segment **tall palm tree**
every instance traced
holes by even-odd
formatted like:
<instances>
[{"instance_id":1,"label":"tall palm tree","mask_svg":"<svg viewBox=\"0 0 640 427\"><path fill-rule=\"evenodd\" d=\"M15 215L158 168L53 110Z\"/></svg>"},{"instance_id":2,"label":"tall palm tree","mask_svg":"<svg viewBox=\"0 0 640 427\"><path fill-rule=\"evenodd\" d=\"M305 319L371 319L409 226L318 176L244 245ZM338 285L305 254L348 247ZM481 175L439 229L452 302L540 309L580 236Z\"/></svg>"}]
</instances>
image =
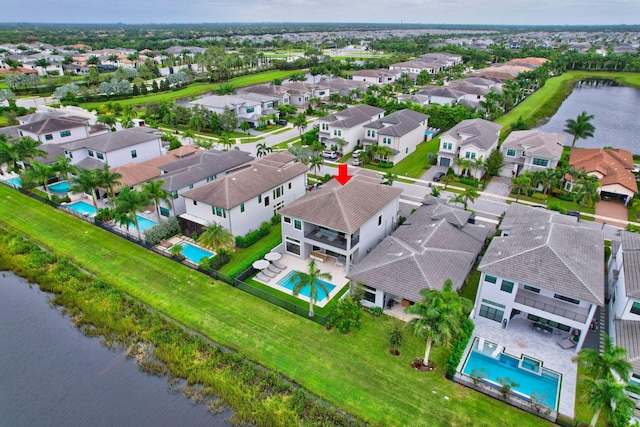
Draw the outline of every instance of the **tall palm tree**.
<instances>
[{"instance_id":1,"label":"tall palm tree","mask_svg":"<svg viewBox=\"0 0 640 427\"><path fill-rule=\"evenodd\" d=\"M541 175L541 183L543 187L544 194L549 194L549 192L556 189L560 184L561 180L558 176L558 174L555 169L550 168L546 168Z\"/></svg>"},{"instance_id":2,"label":"tall palm tree","mask_svg":"<svg viewBox=\"0 0 640 427\"><path fill-rule=\"evenodd\" d=\"M156 213L158 221L162 220L161 219L160 210L160 203L165 202L171 209L173 196L170 192L162 188L166 181L161 179L156 181L149 181L142 186L142 191L146 193L149 198L154 204L156 209Z\"/></svg>"},{"instance_id":3,"label":"tall palm tree","mask_svg":"<svg viewBox=\"0 0 640 427\"><path fill-rule=\"evenodd\" d=\"M303 288L309 285L309 317L314 317L314 312L313 307L316 300L317 302L318 291L321 290L328 296L329 292L324 284L317 279L324 279L331 280L332 278L331 274L325 272L321 272L315 265L315 260L311 259L308 264L308 273L298 272L294 273L293 277L292 277L294 285L293 290L293 295L298 295Z\"/></svg>"},{"instance_id":4,"label":"tall palm tree","mask_svg":"<svg viewBox=\"0 0 640 427\"><path fill-rule=\"evenodd\" d=\"M96 212L98 212L97 202L95 196L95 189L98 188L98 182L96 174L93 170L80 169L79 173L71 179L70 191L73 193L83 193L90 194L92 198L93 204Z\"/></svg>"},{"instance_id":5,"label":"tall palm tree","mask_svg":"<svg viewBox=\"0 0 640 427\"><path fill-rule=\"evenodd\" d=\"M449 203L456 204L463 204L464 206L464 196L461 194L455 194L449 197Z\"/></svg>"},{"instance_id":6,"label":"tall palm tree","mask_svg":"<svg viewBox=\"0 0 640 427\"><path fill-rule=\"evenodd\" d=\"M301 137L304 131L307 127L306 115L304 113L300 113L294 120L293 123L294 127L298 127L300 134Z\"/></svg>"},{"instance_id":7,"label":"tall palm tree","mask_svg":"<svg viewBox=\"0 0 640 427\"><path fill-rule=\"evenodd\" d=\"M448 184L454 180L454 176L452 175L445 174L440 178L440 182L444 184L443 190L445 190L446 191Z\"/></svg>"},{"instance_id":8,"label":"tall palm tree","mask_svg":"<svg viewBox=\"0 0 640 427\"><path fill-rule=\"evenodd\" d=\"M102 169L96 169L95 172L99 187L106 189L110 197L113 199L115 195L115 187L116 187L122 184L119 180L123 176L119 173L110 171L108 164L104 164Z\"/></svg>"},{"instance_id":9,"label":"tall palm tree","mask_svg":"<svg viewBox=\"0 0 640 427\"><path fill-rule=\"evenodd\" d=\"M589 115L584 111L578 115L576 119L567 119L565 123L565 127L564 131L573 136L571 147L573 149L575 144L578 139L586 139L594 136L595 128L591 122L594 117L593 115Z\"/></svg>"},{"instance_id":10,"label":"tall palm tree","mask_svg":"<svg viewBox=\"0 0 640 427\"><path fill-rule=\"evenodd\" d=\"M53 167L54 166L42 164L34 160L31 165L31 169L30 171L33 175L34 179L43 186L48 198L50 198L47 185L49 180L55 175L55 171Z\"/></svg>"},{"instance_id":11,"label":"tall palm tree","mask_svg":"<svg viewBox=\"0 0 640 427\"><path fill-rule=\"evenodd\" d=\"M475 188L472 188L468 187L470 188L465 188L465 192L463 194L463 199L464 209L467 210L467 206L470 201L472 203L480 196L478 192Z\"/></svg>"},{"instance_id":12,"label":"tall palm tree","mask_svg":"<svg viewBox=\"0 0 640 427\"><path fill-rule=\"evenodd\" d=\"M518 201L522 191L526 193L531 189L531 179L528 174L524 174L511 180L513 187L517 192L516 202Z\"/></svg>"},{"instance_id":13,"label":"tall palm tree","mask_svg":"<svg viewBox=\"0 0 640 427\"><path fill-rule=\"evenodd\" d=\"M66 157L56 156L55 159L56 161L53 166L55 171L59 174L59 176L65 180L69 181L69 174L77 174L77 167L71 164L72 159Z\"/></svg>"},{"instance_id":14,"label":"tall palm tree","mask_svg":"<svg viewBox=\"0 0 640 427\"><path fill-rule=\"evenodd\" d=\"M6 163L7 167L7 172L17 172L21 169L19 163L21 159L18 151L15 144L8 141L8 137L5 135L0 135L0 166ZM2 172L0 168L0 173Z\"/></svg>"},{"instance_id":15,"label":"tall palm tree","mask_svg":"<svg viewBox=\"0 0 640 427\"><path fill-rule=\"evenodd\" d=\"M266 155L271 152L272 152L272 148L266 145L268 144L264 143L258 143L256 146L257 153L257 157L262 157Z\"/></svg>"},{"instance_id":16,"label":"tall palm tree","mask_svg":"<svg viewBox=\"0 0 640 427\"><path fill-rule=\"evenodd\" d=\"M138 234L138 239L141 240L141 235L136 212L141 211L151 201L146 193L136 190L132 190L128 187L124 187L115 200L116 212L121 213L127 213L132 219Z\"/></svg>"},{"instance_id":17,"label":"tall palm tree","mask_svg":"<svg viewBox=\"0 0 640 427\"><path fill-rule=\"evenodd\" d=\"M21 162L27 163L32 160L36 157L43 157L48 156L46 152L38 148L41 144L41 142L33 139L30 137L21 137L14 143L14 147L16 151L18 157Z\"/></svg>"},{"instance_id":18,"label":"tall palm tree","mask_svg":"<svg viewBox=\"0 0 640 427\"><path fill-rule=\"evenodd\" d=\"M420 291L423 300L405 309L406 313L418 315L419 317L411 320L409 324L413 329L416 336L426 340L426 346L423 364L427 366L432 345L439 347L449 344L453 339L461 333L462 319L472 310L472 301L459 296L453 289L453 282L448 278L444 283L442 291L435 289L424 289Z\"/></svg>"},{"instance_id":19,"label":"tall palm tree","mask_svg":"<svg viewBox=\"0 0 640 427\"><path fill-rule=\"evenodd\" d=\"M630 363L626 358L627 351L623 348L615 346L611 338L607 335L603 334L604 343L602 352L596 349L586 348L581 349L577 356L572 359L585 367L584 374L596 380L604 378L614 378L614 373L625 382L628 381L632 367Z\"/></svg>"},{"instance_id":20,"label":"tall palm tree","mask_svg":"<svg viewBox=\"0 0 640 427\"><path fill-rule=\"evenodd\" d=\"M485 162L483 158L483 155L472 160L473 168L476 169L477 173L475 177L475 178L480 179L484 173L485 166Z\"/></svg>"},{"instance_id":21,"label":"tall palm tree","mask_svg":"<svg viewBox=\"0 0 640 427\"><path fill-rule=\"evenodd\" d=\"M221 225L214 222L212 222L203 227L200 235L197 240L197 243L205 247L213 250L218 255L221 250L229 250L233 248L235 242L233 234L228 229Z\"/></svg>"},{"instance_id":22,"label":"tall palm tree","mask_svg":"<svg viewBox=\"0 0 640 427\"><path fill-rule=\"evenodd\" d=\"M383 177L383 184L386 185L392 186L394 181L397 179L397 175L391 172L387 172Z\"/></svg>"},{"instance_id":23,"label":"tall palm tree","mask_svg":"<svg viewBox=\"0 0 640 427\"><path fill-rule=\"evenodd\" d=\"M324 162L323 158L316 155L312 155L309 159L309 164L310 168L314 171L314 175L317 175L317 171L324 163Z\"/></svg>"},{"instance_id":24,"label":"tall palm tree","mask_svg":"<svg viewBox=\"0 0 640 427\"><path fill-rule=\"evenodd\" d=\"M219 140L219 141L227 151L232 148L235 144L235 140L231 138L229 134L225 132L223 132Z\"/></svg>"},{"instance_id":25,"label":"tall palm tree","mask_svg":"<svg viewBox=\"0 0 640 427\"><path fill-rule=\"evenodd\" d=\"M579 214L585 205L588 207L593 207L597 202L599 198L599 187L601 186L596 177L590 177L579 179L577 182L573 193L574 195L574 199L579 202Z\"/></svg>"},{"instance_id":26,"label":"tall palm tree","mask_svg":"<svg viewBox=\"0 0 640 427\"><path fill-rule=\"evenodd\" d=\"M456 157L454 160L454 164L459 167L459 175L462 176L464 175L466 171L471 170L473 164L471 160L461 157Z\"/></svg>"},{"instance_id":27,"label":"tall palm tree","mask_svg":"<svg viewBox=\"0 0 640 427\"><path fill-rule=\"evenodd\" d=\"M629 420L633 414L635 403L625 391L640 392L637 387L630 385L626 383L617 381L613 378L602 378L595 380L589 377L580 379L588 387L583 399L588 400L590 408L595 412L589 427L595 426L602 410L604 410L609 424L618 417L615 413L623 413Z\"/></svg>"}]
</instances>

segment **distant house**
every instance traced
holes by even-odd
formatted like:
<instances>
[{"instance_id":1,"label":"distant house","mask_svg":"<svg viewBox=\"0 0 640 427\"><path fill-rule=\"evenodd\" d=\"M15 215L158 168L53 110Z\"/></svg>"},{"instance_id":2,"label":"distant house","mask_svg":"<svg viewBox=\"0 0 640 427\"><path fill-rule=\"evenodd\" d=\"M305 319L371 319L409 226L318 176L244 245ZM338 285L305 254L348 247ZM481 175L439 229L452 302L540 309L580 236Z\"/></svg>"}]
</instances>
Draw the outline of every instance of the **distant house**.
<instances>
[{"instance_id":1,"label":"distant house","mask_svg":"<svg viewBox=\"0 0 640 427\"><path fill-rule=\"evenodd\" d=\"M469 119L464 120L442 135L440 139L440 149L438 153L438 162L439 166L452 167L457 173L461 173L460 167L456 165L455 159L458 158L474 161L481 158L486 160L492 151L497 147L501 126L483 119ZM474 166L471 171L472 176L480 178L484 172L484 169L479 169Z\"/></svg>"},{"instance_id":2,"label":"distant house","mask_svg":"<svg viewBox=\"0 0 640 427\"><path fill-rule=\"evenodd\" d=\"M319 119L319 131L318 136L321 142L327 144L330 148L340 152L345 153L352 151L358 145L360 145L365 136L364 124L365 125L384 116L384 110L364 104L342 110Z\"/></svg>"},{"instance_id":3,"label":"distant house","mask_svg":"<svg viewBox=\"0 0 640 427\"><path fill-rule=\"evenodd\" d=\"M208 96L204 98L190 102L191 105L199 105L219 114L223 113L226 107L237 115L240 122L244 121L248 122L251 127L255 127L266 115L275 114L277 111L274 106L278 99L267 95L262 95L251 93L244 93L237 95L225 95L221 96L215 95Z\"/></svg>"},{"instance_id":4,"label":"distant house","mask_svg":"<svg viewBox=\"0 0 640 427\"><path fill-rule=\"evenodd\" d=\"M626 205L638 191L635 175L631 172L634 168L633 156L631 152L621 149L587 148L572 148L569 162L571 167L579 170L583 170L589 175L596 176L601 185L600 190L601 197L610 197L615 200L620 200ZM568 175L565 185L565 189L571 190L575 184L574 178Z\"/></svg>"},{"instance_id":5,"label":"distant house","mask_svg":"<svg viewBox=\"0 0 640 427\"><path fill-rule=\"evenodd\" d=\"M289 103L297 107L306 107L311 98L318 98L324 100L328 99L330 94L330 89L322 83L316 84L301 82L292 82L288 83L284 83L280 86L289 94Z\"/></svg>"},{"instance_id":6,"label":"distant house","mask_svg":"<svg viewBox=\"0 0 640 427\"><path fill-rule=\"evenodd\" d=\"M502 144L500 148L503 155L505 165L501 171L501 175L507 177L514 177L527 170L532 171L543 170L548 168L555 169L562 155L564 146L567 142L568 136L562 133L557 133L545 132L538 130L512 131Z\"/></svg>"},{"instance_id":7,"label":"distant house","mask_svg":"<svg viewBox=\"0 0 640 427\"><path fill-rule=\"evenodd\" d=\"M333 262L344 266L348 274L353 263L357 263L397 226L400 189L382 184L380 176L371 171L359 169L349 181L343 186L334 180L330 181L319 190L313 191L281 210L282 220L282 235L285 251L289 254L305 259L312 258L322 262Z\"/></svg>"},{"instance_id":8,"label":"distant house","mask_svg":"<svg viewBox=\"0 0 640 427\"><path fill-rule=\"evenodd\" d=\"M402 73L402 71L398 70L376 69L378 70L361 70L354 72L351 76L354 81L359 81L368 83L373 84L381 85L388 84L395 82Z\"/></svg>"},{"instance_id":9,"label":"distant house","mask_svg":"<svg viewBox=\"0 0 640 427\"><path fill-rule=\"evenodd\" d=\"M365 148L371 145L377 145L386 147L390 149L392 154L386 156L382 156L384 160L398 163L416 150L417 145L425 140L425 135L428 125L428 115L420 113L407 109L403 109L364 125L364 129L366 133L362 142Z\"/></svg>"},{"instance_id":10,"label":"distant house","mask_svg":"<svg viewBox=\"0 0 640 427\"><path fill-rule=\"evenodd\" d=\"M263 222L267 222L283 208L304 195L306 191L306 176L308 169L306 165L296 161L296 157L288 153L271 153L246 165L233 172L193 189L178 194L184 197L186 212L178 216L180 225L184 235L199 234L204 226L214 222L223 226L235 236L242 236L259 228Z\"/></svg>"},{"instance_id":11,"label":"distant house","mask_svg":"<svg viewBox=\"0 0 640 427\"><path fill-rule=\"evenodd\" d=\"M430 197L413 213L407 219L405 223L382 241L353 268L347 277L351 280L364 285L365 297L364 304L387 308L391 300L398 302L404 301L419 302L422 298L419 292L423 289L442 289L442 285L447 279L451 279L455 289L459 289L474 265L488 235L495 231L488 227L473 225L468 223L471 213L460 208L446 204L443 200Z\"/></svg>"},{"instance_id":12,"label":"distant house","mask_svg":"<svg viewBox=\"0 0 640 427\"><path fill-rule=\"evenodd\" d=\"M61 143L86 138L90 136L90 130L87 119L80 117L46 117L41 120L28 122L17 126L19 136L30 137L45 144L56 143Z\"/></svg>"},{"instance_id":13,"label":"distant house","mask_svg":"<svg viewBox=\"0 0 640 427\"><path fill-rule=\"evenodd\" d=\"M417 93L417 94L429 97L429 103L431 104L448 105L452 106L457 104L459 102L465 97L465 93L445 86L435 86L433 87L429 87L421 88Z\"/></svg>"},{"instance_id":14,"label":"distant house","mask_svg":"<svg viewBox=\"0 0 640 427\"><path fill-rule=\"evenodd\" d=\"M556 333L558 337L575 338L575 352L582 347L597 308L604 306L604 240L600 230L578 227L576 218L518 204L511 204L508 209L499 227L501 235L493 238L486 251L478 268L481 273L473 317L476 322L480 320L499 323L506 329L514 316L526 319L543 332Z\"/></svg>"}]
</instances>

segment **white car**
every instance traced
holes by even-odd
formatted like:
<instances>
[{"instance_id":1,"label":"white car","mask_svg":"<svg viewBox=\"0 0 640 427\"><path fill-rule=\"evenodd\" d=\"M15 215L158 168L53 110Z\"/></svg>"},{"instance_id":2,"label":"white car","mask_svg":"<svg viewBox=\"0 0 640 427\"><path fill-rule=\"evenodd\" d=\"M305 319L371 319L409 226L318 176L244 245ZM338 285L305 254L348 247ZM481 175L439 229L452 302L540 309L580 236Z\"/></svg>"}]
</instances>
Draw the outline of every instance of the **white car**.
<instances>
[{"instance_id":1,"label":"white car","mask_svg":"<svg viewBox=\"0 0 640 427\"><path fill-rule=\"evenodd\" d=\"M323 150L322 153L322 157L332 159L337 159L337 157L338 157L336 152L332 150Z\"/></svg>"}]
</instances>

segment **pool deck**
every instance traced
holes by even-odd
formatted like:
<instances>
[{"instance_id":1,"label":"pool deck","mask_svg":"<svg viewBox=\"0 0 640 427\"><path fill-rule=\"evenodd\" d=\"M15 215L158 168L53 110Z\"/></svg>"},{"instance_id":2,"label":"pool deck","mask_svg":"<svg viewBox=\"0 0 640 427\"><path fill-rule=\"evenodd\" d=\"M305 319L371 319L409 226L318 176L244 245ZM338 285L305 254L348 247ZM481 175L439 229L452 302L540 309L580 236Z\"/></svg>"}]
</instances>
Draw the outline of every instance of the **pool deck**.
<instances>
[{"instance_id":1,"label":"pool deck","mask_svg":"<svg viewBox=\"0 0 640 427\"><path fill-rule=\"evenodd\" d=\"M316 262L316 266L321 272L325 272L331 274L332 280L321 279L336 286L329 294L329 298L326 298L322 301L314 303L318 307L323 307L350 282L345 276L344 266L335 266L335 258L329 256L327 262ZM277 290L288 294L293 295L292 291L278 285L277 282L293 270L304 272L308 272L308 259L304 260L288 254L284 254L278 262L287 266L287 268L279 273L268 282L264 282L255 277L253 279L270 287ZM309 298L299 294L297 297L308 303Z\"/></svg>"},{"instance_id":2,"label":"pool deck","mask_svg":"<svg viewBox=\"0 0 640 427\"><path fill-rule=\"evenodd\" d=\"M531 330L531 321L523 317L517 316L511 319L507 329L503 329L499 323L480 317L474 320L475 326L473 337L483 338L487 341L492 342L504 347L503 351L516 357L521 357L523 354L542 361L544 367L562 374L558 412L573 418L575 414L575 408L577 373L577 364L570 360L576 355L574 349L563 349L556 342L565 337L569 333L542 335ZM464 354L465 354L458 368L459 372L474 341L471 339Z\"/></svg>"}]
</instances>

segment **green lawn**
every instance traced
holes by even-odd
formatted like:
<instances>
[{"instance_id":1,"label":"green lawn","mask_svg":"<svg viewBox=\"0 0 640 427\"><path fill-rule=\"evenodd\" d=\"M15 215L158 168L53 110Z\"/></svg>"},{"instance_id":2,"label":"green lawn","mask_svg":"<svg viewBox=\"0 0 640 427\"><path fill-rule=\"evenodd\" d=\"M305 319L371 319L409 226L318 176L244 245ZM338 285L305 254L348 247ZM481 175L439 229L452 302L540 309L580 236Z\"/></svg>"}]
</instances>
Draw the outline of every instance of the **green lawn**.
<instances>
[{"instance_id":1,"label":"green lawn","mask_svg":"<svg viewBox=\"0 0 640 427\"><path fill-rule=\"evenodd\" d=\"M270 233L248 248L236 248L232 254L231 261L220 269L220 272L227 275L238 269L245 270L255 261L261 258L272 249L282 242L281 235L281 223L279 223L272 227Z\"/></svg>"},{"instance_id":2,"label":"green lawn","mask_svg":"<svg viewBox=\"0 0 640 427\"><path fill-rule=\"evenodd\" d=\"M436 137L430 141L421 143L417 146L416 151L391 168L381 168L371 165L365 165L366 168L386 173L389 172L402 176L406 176L414 178L420 178L430 167L427 157L427 153L432 152L436 153L438 151L440 138Z\"/></svg>"},{"instance_id":3,"label":"green lawn","mask_svg":"<svg viewBox=\"0 0 640 427\"><path fill-rule=\"evenodd\" d=\"M401 356L393 357L386 351L384 336L389 319L363 316L362 329L349 335L343 335L336 331L328 332L318 325L185 267L166 258L156 255L74 217L33 200L11 189L0 186L0 222L59 254L68 257L85 269L187 326L224 345L236 349L243 355L281 373L334 404L376 425L415 426L491 426L500 425L537 426L550 424L534 416L515 409L445 379L442 364L447 352L439 349L433 351L433 358L440 368L430 373L418 373L408 363L424 351L424 342L409 334L401 348Z\"/></svg>"}]
</instances>

